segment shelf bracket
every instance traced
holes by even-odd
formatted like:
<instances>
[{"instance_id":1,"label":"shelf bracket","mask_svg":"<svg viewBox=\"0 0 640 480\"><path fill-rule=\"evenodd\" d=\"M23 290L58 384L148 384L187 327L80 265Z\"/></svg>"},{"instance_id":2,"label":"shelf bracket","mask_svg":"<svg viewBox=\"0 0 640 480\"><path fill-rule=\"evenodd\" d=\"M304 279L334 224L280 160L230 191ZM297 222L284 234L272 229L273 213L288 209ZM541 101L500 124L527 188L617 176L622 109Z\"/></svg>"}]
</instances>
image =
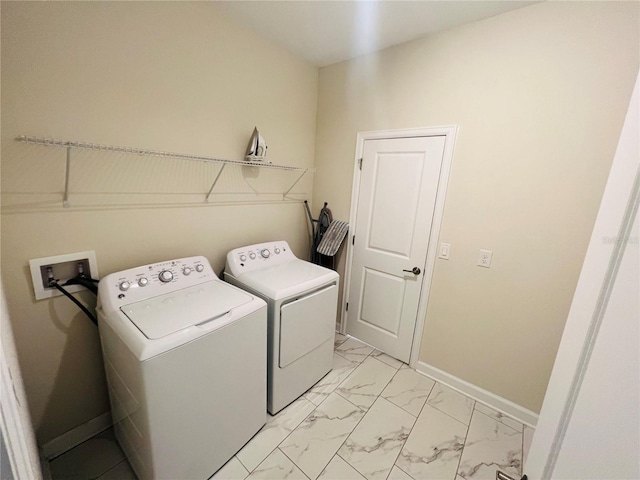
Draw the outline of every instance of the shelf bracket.
<instances>
[{"instance_id":1,"label":"shelf bracket","mask_svg":"<svg viewBox=\"0 0 640 480\"><path fill-rule=\"evenodd\" d=\"M219 179L227 164L223 162L222 166L213 182L206 196L205 201L208 202L209 198Z\"/></svg>"},{"instance_id":2,"label":"shelf bracket","mask_svg":"<svg viewBox=\"0 0 640 480\"><path fill-rule=\"evenodd\" d=\"M70 171L71 165L71 147L67 146L66 149L66 153L65 176L65 182L63 198L63 208L70 208L69 198L68 200L69 190Z\"/></svg>"},{"instance_id":3,"label":"shelf bracket","mask_svg":"<svg viewBox=\"0 0 640 480\"><path fill-rule=\"evenodd\" d=\"M306 168L301 174L293 183L286 192L283 193L283 201L289 193L293 188L302 178L307 172Z\"/></svg>"}]
</instances>

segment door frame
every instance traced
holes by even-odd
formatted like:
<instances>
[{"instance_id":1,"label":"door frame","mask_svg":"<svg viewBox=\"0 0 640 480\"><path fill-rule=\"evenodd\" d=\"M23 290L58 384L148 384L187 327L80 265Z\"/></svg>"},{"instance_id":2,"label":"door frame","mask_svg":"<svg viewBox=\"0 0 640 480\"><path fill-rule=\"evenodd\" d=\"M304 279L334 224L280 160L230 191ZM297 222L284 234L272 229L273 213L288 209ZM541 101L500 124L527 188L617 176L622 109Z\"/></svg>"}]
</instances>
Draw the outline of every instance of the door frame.
<instances>
[{"instance_id":1,"label":"door frame","mask_svg":"<svg viewBox=\"0 0 640 480\"><path fill-rule=\"evenodd\" d=\"M424 273L420 294L416 322L411 349L409 365L413 368L417 365L424 328L428 300L437 253L441 226L452 161L455 142L458 131L458 125L405 129L357 132L349 223L350 227L349 238L353 237L357 216L357 202L360 190L361 172L359 166L364 150L365 140L393 139L423 137L445 136L445 143L437 189L435 205ZM347 239L347 253L344 278L339 332L345 334L348 320L348 313L346 307L352 270L353 252L352 240Z\"/></svg>"},{"instance_id":2,"label":"door frame","mask_svg":"<svg viewBox=\"0 0 640 480\"><path fill-rule=\"evenodd\" d=\"M0 343L0 437L8 457L8 465L4 465L11 478L40 480L43 478L37 444L29 410L12 329L2 280L0 278L0 306L1 328L3 337Z\"/></svg>"}]
</instances>

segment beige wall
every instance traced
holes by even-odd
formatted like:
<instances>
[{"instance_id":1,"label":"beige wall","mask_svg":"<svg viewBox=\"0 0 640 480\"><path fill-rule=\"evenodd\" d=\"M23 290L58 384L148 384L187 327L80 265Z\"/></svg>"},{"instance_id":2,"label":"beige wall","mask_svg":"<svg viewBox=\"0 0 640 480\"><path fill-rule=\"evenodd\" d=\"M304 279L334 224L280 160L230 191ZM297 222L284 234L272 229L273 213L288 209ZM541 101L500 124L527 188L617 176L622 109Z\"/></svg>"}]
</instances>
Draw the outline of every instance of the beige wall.
<instances>
[{"instance_id":1,"label":"beige wall","mask_svg":"<svg viewBox=\"0 0 640 480\"><path fill-rule=\"evenodd\" d=\"M276 239L287 239L296 253L306 257L308 246L305 214L301 203L130 208L79 207L83 199L73 195L71 209L61 209L64 151L20 144L12 139L22 134L237 159L242 159L253 125L257 125L269 144L269 157L274 163L305 167L313 166L317 93L317 69L217 14L214 2L2 2L2 276L33 420L40 445L108 410L97 330L72 303L62 297L35 302L27 262L32 258L95 249L100 275L147 263L196 254L205 255L219 273L227 250L245 244ZM100 170L100 187L109 190L138 184L145 189L159 177L164 189L169 174L179 183L189 176L190 180L178 190L187 193L198 168L179 161L163 173L155 171L157 162L135 163ZM76 190L97 180L91 169L74 162L71 181ZM98 154L87 161L103 166L109 159ZM297 191L311 193L311 177ZM78 294L88 304L95 302L89 293ZM162 202L173 203L170 195Z\"/></svg>"},{"instance_id":2,"label":"beige wall","mask_svg":"<svg viewBox=\"0 0 640 480\"><path fill-rule=\"evenodd\" d=\"M314 201L329 201L335 218L346 219L349 214L356 132L458 124L459 129L439 242L452 243L451 260L436 263L419 360L534 411L539 411L639 66L639 4L635 2L545 2L320 70ZM491 269L475 266L480 248L494 251Z\"/></svg>"}]
</instances>

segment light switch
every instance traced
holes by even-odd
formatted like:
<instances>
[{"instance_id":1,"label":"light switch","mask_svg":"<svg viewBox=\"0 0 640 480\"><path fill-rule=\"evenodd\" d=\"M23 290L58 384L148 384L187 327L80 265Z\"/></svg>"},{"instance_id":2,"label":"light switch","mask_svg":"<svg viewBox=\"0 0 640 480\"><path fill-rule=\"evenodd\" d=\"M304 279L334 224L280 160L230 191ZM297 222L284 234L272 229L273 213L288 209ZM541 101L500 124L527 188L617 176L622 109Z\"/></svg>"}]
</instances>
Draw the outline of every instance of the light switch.
<instances>
[{"instance_id":1,"label":"light switch","mask_svg":"<svg viewBox=\"0 0 640 480\"><path fill-rule=\"evenodd\" d=\"M451 245L447 243L441 243L440 245L438 257L442 259L448 260L450 257L450 251Z\"/></svg>"}]
</instances>

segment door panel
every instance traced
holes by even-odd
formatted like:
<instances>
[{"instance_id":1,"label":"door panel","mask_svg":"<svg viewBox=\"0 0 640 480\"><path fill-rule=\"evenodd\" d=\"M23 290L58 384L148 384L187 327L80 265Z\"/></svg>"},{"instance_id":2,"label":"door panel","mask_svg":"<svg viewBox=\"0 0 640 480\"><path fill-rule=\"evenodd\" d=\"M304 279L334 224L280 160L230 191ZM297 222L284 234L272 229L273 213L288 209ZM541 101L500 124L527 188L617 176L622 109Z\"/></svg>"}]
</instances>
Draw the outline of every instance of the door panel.
<instances>
[{"instance_id":1,"label":"door panel","mask_svg":"<svg viewBox=\"0 0 640 480\"><path fill-rule=\"evenodd\" d=\"M375 158L373 167L374 187L371 191L371 226L367 241L367 248L395 254L405 257L409 257L415 228L415 221L419 198L419 187L421 183L424 168L423 153L411 153L395 152L381 154ZM398 205L404 205L400 211L387 206Z\"/></svg>"},{"instance_id":2,"label":"door panel","mask_svg":"<svg viewBox=\"0 0 640 480\"><path fill-rule=\"evenodd\" d=\"M358 201L348 303L347 332L392 356L405 362L409 361L423 277L422 272L417 275L406 271L417 267L424 271L429 243L437 190L444 151L445 136L371 140L365 140Z\"/></svg>"},{"instance_id":3,"label":"door panel","mask_svg":"<svg viewBox=\"0 0 640 480\"><path fill-rule=\"evenodd\" d=\"M377 327L393 335L397 336L399 329L399 323L405 288L404 281L395 276L374 270L365 268L363 281L361 314L359 320L372 326Z\"/></svg>"}]
</instances>

